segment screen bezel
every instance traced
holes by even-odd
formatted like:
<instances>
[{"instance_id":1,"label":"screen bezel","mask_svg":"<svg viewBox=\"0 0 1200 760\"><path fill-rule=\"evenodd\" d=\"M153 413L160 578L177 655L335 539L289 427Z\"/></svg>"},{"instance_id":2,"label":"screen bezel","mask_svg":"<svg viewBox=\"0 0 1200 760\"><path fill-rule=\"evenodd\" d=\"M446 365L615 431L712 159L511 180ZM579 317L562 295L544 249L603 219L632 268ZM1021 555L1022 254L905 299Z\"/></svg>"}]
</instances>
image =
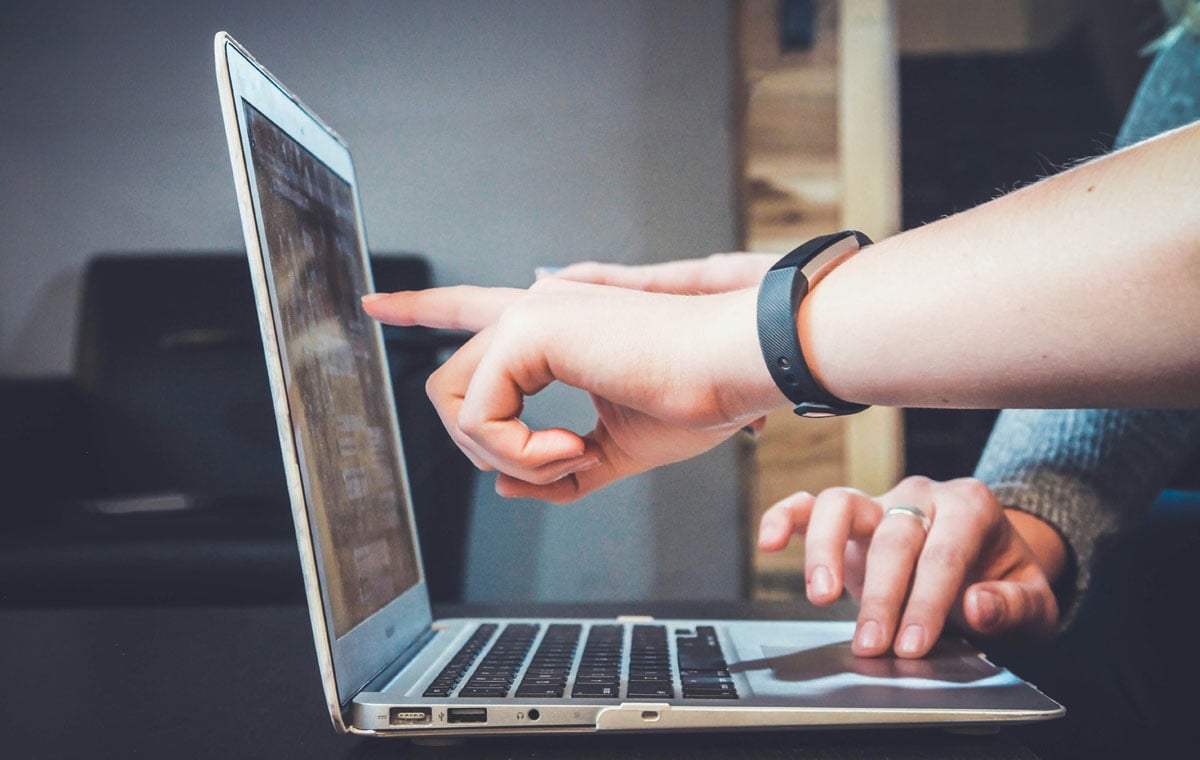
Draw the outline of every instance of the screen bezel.
<instances>
[{"instance_id":1,"label":"screen bezel","mask_svg":"<svg viewBox=\"0 0 1200 760\"><path fill-rule=\"evenodd\" d=\"M374 329L380 382L387 390L390 420L380 421L390 432L399 460L405 511L414 545L419 576L416 584L338 638L334 632L321 551L323 537L314 532L304 485L304 477L286 390L286 360L278 333L279 316L272 294L270 271L253 164L249 157L249 138L243 102L250 104L351 186L360 257L366 284L372 288L361 208L353 165L348 147L341 138L249 55L233 38L221 31L215 38L218 83L263 342L288 488L297 535L309 609L324 687L335 727L346 731L345 709L355 693L430 627L432 618L392 393L381 329Z\"/></svg>"}]
</instances>

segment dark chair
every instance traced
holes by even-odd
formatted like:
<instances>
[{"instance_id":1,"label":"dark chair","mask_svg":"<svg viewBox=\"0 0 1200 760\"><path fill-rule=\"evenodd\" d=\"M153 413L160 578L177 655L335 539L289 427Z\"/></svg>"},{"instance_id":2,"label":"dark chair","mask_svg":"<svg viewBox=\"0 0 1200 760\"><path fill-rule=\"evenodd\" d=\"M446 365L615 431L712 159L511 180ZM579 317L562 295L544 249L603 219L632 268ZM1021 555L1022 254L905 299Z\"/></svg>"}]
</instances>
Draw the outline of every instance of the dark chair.
<instances>
[{"instance_id":1,"label":"dark chair","mask_svg":"<svg viewBox=\"0 0 1200 760\"><path fill-rule=\"evenodd\" d=\"M9 501L0 508L0 604L179 603L295 601L303 594L248 267L243 253L99 255L88 264L84 279L76 373L71 380L7 380L0 382L0 460ZM431 595L440 602L460 597L473 469L446 435L422 388L443 349L462 341L458 334L412 328L385 328L385 338ZM377 290L427 287L432 281L427 261L415 255L382 255L371 258Z\"/></svg>"}]
</instances>

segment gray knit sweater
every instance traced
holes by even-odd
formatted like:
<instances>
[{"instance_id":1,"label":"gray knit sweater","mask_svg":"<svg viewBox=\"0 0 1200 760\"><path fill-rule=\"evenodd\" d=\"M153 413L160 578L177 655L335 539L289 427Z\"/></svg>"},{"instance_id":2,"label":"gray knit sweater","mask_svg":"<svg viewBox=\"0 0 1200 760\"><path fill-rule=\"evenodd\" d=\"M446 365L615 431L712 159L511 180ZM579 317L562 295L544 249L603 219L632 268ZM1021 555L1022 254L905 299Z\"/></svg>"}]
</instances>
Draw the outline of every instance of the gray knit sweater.
<instances>
[{"instance_id":1,"label":"gray knit sweater","mask_svg":"<svg viewBox=\"0 0 1200 760\"><path fill-rule=\"evenodd\" d=\"M1065 626L1072 619L1083 591L1087 588L1098 549L1143 513L1170 477L1200 445L1200 410L1005 410L1000 416L976 470L976 476L990 486L1002 504L1037 515L1057 528L1072 554L1071 570L1057 589ZM1118 148L1200 118L1200 39L1188 33L1170 37L1149 69L1117 139Z\"/></svg>"},{"instance_id":2,"label":"gray knit sweater","mask_svg":"<svg viewBox=\"0 0 1200 760\"><path fill-rule=\"evenodd\" d=\"M1200 443L1200 410L1007 410L1001 413L975 474L990 486L1001 503L1036 515L1053 525L1065 540L1073 561L1063 584L1056 588L1065 625L1073 616L1080 596L1087 587L1097 548L1136 520L1154 499L1168 479Z\"/></svg>"}]
</instances>

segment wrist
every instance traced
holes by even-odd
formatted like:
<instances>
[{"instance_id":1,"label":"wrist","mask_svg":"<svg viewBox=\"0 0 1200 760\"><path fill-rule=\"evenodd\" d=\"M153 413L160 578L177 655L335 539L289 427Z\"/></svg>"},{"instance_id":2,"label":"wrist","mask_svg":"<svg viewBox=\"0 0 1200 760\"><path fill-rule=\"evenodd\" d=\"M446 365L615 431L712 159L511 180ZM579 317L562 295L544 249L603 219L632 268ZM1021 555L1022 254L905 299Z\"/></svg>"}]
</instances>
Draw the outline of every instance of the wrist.
<instances>
[{"instance_id":1,"label":"wrist","mask_svg":"<svg viewBox=\"0 0 1200 760\"><path fill-rule=\"evenodd\" d=\"M707 318L706 363L710 373L709 387L716 393L715 405L722 410L723 422L744 424L791 403L774 382L763 360L758 340L757 309L757 287L704 297L704 313Z\"/></svg>"},{"instance_id":2,"label":"wrist","mask_svg":"<svg viewBox=\"0 0 1200 760\"><path fill-rule=\"evenodd\" d=\"M1068 552L1065 542L1055 527L1035 515L1016 509L1006 508L1004 512L1009 522L1029 547L1042 569L1051 585L1055 584L1062 576L1068 564Z\"/></svg>"},{"instance_id":3,"label":"wrist","mask_svg":"<svg viewBox=\"0 0 1200 760\"><path fill-rule=\"evenodd\" d=\"M763 357L770 374L782 393L795 405L794 412L803 417L826 417L858 413L867 408L866 404L849 401L831 392L821 380L803 346L807 297L828 274L872 241L864 234L855 230L845 230L812 239L795 248L773 265L761 282L758 294L758 335Z\"/></svg>"}]
</instances>

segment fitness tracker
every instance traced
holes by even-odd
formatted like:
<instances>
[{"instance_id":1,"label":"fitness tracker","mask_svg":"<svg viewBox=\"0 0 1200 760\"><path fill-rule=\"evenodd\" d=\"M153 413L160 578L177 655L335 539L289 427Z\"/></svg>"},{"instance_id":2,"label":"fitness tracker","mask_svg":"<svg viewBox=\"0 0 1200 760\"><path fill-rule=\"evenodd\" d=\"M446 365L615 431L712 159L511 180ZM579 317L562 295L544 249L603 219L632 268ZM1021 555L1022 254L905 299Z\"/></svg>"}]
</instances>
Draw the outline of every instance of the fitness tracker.
<instances>
[{"instance_id":1,"label":"fitness tracker","mask_svg":"<svg viewBox=\"0 0 1200 760\"><path fill-rule=\"evenodd\" d=\"M797 415L805 417L824 417L853 414L866 409L868 405L846 402L832 395L817 383L807 365L797 336L797 316L800 302L816 283L835 266L872 241L862 232L848 230L812 239L787 254L768 271L759 288L757 303L758 336L763 356L773 380L787 398L796 405L794 410Z\"/></svg>"}]
</instances>

